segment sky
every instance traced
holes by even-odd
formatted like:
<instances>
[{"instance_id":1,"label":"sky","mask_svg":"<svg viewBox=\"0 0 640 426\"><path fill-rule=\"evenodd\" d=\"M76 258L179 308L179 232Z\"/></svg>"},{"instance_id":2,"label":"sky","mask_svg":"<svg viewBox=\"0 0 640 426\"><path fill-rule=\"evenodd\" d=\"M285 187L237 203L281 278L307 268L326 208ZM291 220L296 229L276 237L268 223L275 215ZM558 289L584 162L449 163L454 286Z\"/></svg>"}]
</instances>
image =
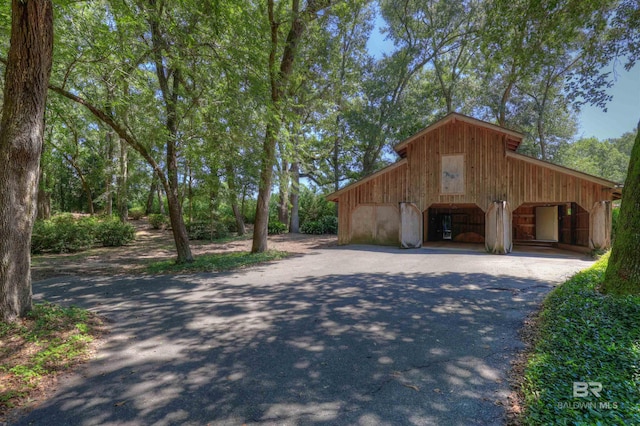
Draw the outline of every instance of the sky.
<instances>
[{"instance_id":1,"label":"sky","mask_svg":"<svg viewBox=\"0 0 640 426\"><path fill-rule=\"evenodd\" d=\"M640 65L636 65L633 69L628 72L624 70L623 64L613 64L605 71L611 71L614 76L614 86L607 91L614 98L607 104L607 113L598 107L583 106L579 114L579 127L576 138L589 137L595 137L601 140L620 137L624 133L635 130L640 118ZM378 13L372 34L367 46L370 53L379 59L384 53L393 51L393 43L385 39L385 35L381 34L380 29L386 24Z\"/></svg>"}]
</instances>

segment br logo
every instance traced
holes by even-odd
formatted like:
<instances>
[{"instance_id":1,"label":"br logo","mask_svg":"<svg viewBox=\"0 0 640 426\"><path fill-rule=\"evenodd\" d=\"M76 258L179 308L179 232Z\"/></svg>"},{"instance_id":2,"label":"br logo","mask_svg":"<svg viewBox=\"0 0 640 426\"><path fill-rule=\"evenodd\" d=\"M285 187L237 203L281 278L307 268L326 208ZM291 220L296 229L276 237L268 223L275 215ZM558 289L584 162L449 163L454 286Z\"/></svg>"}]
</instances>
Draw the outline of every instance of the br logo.
<instances>
[{"instance_id":1,"label":"br logo","mask_svg":"<svg viewBox=\"0 0 640 426\"><path fill-rule=\"evenodd\" d=\"M598 398L600 397L600 393L603 388L602 384L599 382L573 382L573 398L582 398L587 397L591 394Z\"/></svg>"}]
</instances>

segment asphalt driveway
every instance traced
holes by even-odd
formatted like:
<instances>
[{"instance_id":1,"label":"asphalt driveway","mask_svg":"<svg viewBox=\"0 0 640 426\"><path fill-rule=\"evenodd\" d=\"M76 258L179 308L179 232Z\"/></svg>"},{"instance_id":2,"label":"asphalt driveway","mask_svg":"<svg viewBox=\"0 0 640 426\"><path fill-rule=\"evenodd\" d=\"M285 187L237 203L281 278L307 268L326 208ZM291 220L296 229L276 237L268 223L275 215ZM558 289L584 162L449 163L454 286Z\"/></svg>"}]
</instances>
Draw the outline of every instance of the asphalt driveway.
<instances>
[{"instance_id":1,"label":"asphalt driveway","mask_svg":"<svg viewBox=\"0 0 640 426\"><path fill-rule=\"evenodd\" d=\"M107 317L111 330L96 359L61 382L57 392L18 424L95 425L195 424L200 425L487 425L502 424L508 388L507 375L512 356L522 345L516 334L523 321L552 287L591 262L583 257L566 254L525 253L497 256L480 252L433 249L404 250L355 246L320 250L311 254L228 274L203 274L178 276L57 278L33 284L36 299L86 307Z\"/></svg>"}]
</instances>

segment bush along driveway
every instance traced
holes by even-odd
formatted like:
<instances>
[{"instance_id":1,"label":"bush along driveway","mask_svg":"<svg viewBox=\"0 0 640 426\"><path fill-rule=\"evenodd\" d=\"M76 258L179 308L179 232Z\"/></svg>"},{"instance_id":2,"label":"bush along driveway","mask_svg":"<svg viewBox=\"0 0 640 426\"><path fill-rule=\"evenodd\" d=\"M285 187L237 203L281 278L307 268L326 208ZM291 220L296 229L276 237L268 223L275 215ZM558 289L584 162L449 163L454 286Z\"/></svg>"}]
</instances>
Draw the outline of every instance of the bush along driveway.
<instances>
[{"instance_id":1,"label":"bush along driveway","mask_svg":"<svg viewBox=\"0 0 640 426\"><path fill-rule=\"evenodd\" d=\"M640 424L640 297L626 297L604 296L596 290L601 283L608 259L607 254L591 268L577 274L550 294L546 300L540 318L540 334L528 364L524 385L524 391L527 403L525 422L532 425L547 424L617 424L621 425Z\"/></svg>"},{"instance_id":2,"label":"bush along driveway","mask_svg":"<svg viewBox=\"0 0 640 426\"><path fill-rule=\"evenodd\" d=\"M95 359L75 375L63 381L58 391L17 424L113 425L118 424L200 424L227 425L258 424L485 425L502 425L510 388L507 378L513 354L524 346L516 334L525 319L553 287L592 262L572 256L514 254L509 256L492 256L481 252L428 249L414 250L358 246L318 250L270 264L228 273L160 276L82 277L53 278L35 284L35 297L62 304L76 304L103 315L112 330Z\"/></svg>"}]
</instances>

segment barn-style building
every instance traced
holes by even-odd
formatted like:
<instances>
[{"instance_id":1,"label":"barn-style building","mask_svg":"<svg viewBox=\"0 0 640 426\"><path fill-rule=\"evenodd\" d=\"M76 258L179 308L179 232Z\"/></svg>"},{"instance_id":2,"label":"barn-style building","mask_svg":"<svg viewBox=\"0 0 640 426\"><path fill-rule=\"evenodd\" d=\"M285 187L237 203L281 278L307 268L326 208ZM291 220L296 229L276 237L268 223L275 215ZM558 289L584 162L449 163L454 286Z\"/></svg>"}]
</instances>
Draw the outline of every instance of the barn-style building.
<instances>
[{"instance_id":1,"label":"barn-style building","mask_svg":"<svg viewBox=\"0 0 640 426\"><path fill-rule=\"evenodd\" d=\"M515 152L523 138L522 134L490 123L456 113L451 113L394 147L400 158L397 162L330 195L326 199L338 203L338 244L360 243L420 247L423 242L444 240L484 243L489 253L510 253L514 242L544 242L568 248L602 249L610 247L611 217L611 201L620 198L621 186L610 181L523 155Z\"/></svg>"}]
</instances>

